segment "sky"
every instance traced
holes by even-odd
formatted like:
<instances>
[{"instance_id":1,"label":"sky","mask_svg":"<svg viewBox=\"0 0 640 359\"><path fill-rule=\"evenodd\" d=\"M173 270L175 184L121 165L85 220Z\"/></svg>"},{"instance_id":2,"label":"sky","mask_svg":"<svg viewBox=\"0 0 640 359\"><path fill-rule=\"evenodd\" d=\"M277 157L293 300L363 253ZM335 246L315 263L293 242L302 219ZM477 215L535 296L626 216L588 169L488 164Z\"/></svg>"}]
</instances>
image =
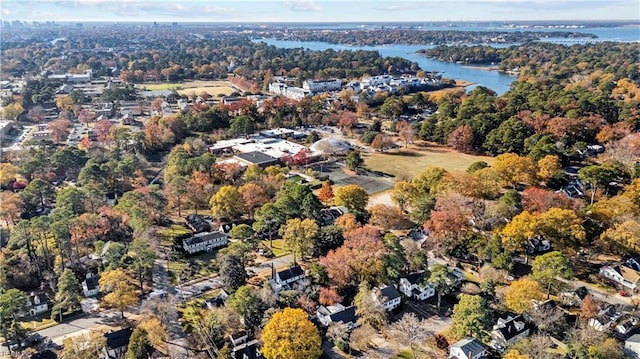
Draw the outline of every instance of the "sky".
<instances>
[{"instance_id":1,"label":"sky","mask_svg":"<svg viewBox=\"0 0 640 359\"><path fill-rule=\"evenodd\" d=\"M409 1L387 0L302 0L260 1L238 0L232 1L196 0L25 0L0 0L0 20L46 21L83 21L130 22L134 21L183 22L205 21L210 22L393 22L466 21L572 20L640 20L640 0L421 0Z\"/></svg>"}]
</instances>

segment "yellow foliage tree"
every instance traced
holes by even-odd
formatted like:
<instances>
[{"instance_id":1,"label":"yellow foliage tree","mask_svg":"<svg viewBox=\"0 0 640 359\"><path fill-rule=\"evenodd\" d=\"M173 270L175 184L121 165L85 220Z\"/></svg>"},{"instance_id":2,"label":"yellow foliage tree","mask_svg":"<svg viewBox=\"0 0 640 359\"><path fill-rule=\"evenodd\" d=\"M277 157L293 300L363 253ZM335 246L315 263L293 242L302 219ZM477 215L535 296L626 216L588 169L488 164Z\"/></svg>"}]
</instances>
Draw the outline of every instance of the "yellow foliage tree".
<instances>
[{"instance_id":1,"label":"yellow foliage tree","mask_svg":"<svg viewBox=\"0 0 640 359\"><path fill-rule=\"evenodd\" d=\"M363 212L368 202L368 196L364 189L360 186L351 184L342 187L337 190L335 198L335 202L337 205L346 207L349 211L357 213Z\"/></svg>"},{"instance_id":2,"label":"yellow foliage tree","mask_svg":"<svg viewBox=\"0 0 640 359\"><path fill-rule=\"evenodd\" d=\"M281 227L280 232L288 249L294 254L294 262L296 258L301 258L305 255L309 255L313 249L314 240L318 233L319 228L315 221L309 218L302 220L298 218L294 218L287 221L285 225Z\"/></svg>"},{"instance_id":3,"label":"yellow foliage tree","mask_svg":"<svg viewBox=\"0 0 640 359\"><path fill-rule=\"evenodd\" d=\"M616 224L613 228L608 228L605 232L601 234L601 240L606 241L611 241L616 246L624 249L624 251L635 252L640 248L640 224L637 220L629 219L624 222Z\"/></svg>"},{"instance_id":4,"label":"yellow foliage tree","mask_svg":"<svg viewBox=\"0 0 640 359\"><path fill-rule=\"evenodd\" d=\"M547 239L552 241L556 245L567 246L573 244L578 244L584 241L586 237L586 233L582 223L582 219L578 217L575 211L568 209L552 208L547 211L538 215L537 227L537 234L541 234Z\"/></svg>"},{"instance_id":5,"label":"yellow foliage tree","mask_svg":"<svg viewBox=\"0 0 640 359\"><path fill-rule=\"evenodd\" d=\"M537 164L538 169L537 174L541 180L546 181L558 174L561 168L561 165L559 157L555 155L547 155L540 159Z\"/></svg>"},{"instance_id":6,"label":"yellow foliage tree","mask_svg":"<svg viewBox=\"0 0 640 359\"><path fill-rule=\"evenodd\" d=\"M629 198L636 206L640 207L640 178L636 178L629 184L625 186L623 191L622 196Z\"/></svg>"},{"instance_id":7,"label":"yellow foliage tree","mask_svg":"<svg viewBox=\"0 0 640 359\"><path fill-rule=\"evenodd\" d=\"M166 345L167 336L165 328L157 317L152 316L140 322L140 327L144 329L148 333L148 337L152 346L157 350L167 354L167 343Z\"/></svg>"},{"instance_id":8,"label":"yellow foliage tree","mask_svg":"<svg viewBox=\"0 0 640 359\"><path fill-rule=\"evenodd\" d=\"M306 313L301 309L286 308L281 312L275 313L266 325L262 333L261 339L263 343L261 351L265 358L270 359L288 359L292 358L303 359L315 359L321 356L322 351L321 346L321 339L317 329L308 318Z\"/></svg>"},{"instance_id":9,"label":"yellow foliage tree","mask_svg":"<svg viewBox=\"0 0 640 359\"><path fill-rule=\"evenodd\" d=\"M99 281L100 291L107 293L104 297L103 300L106 305L120 310L123 318L125 309L137 303L138 297L135 287L131 284L132 278L121 268L104 272L103 272Z\"/></svg>"},{"instance_id":10,"label":"yellow foliage tree","mask_svg":"<svg viewBox=\"0 0 640 359\"><path fill-rule=\"evenodd\" d=\"M517 215L506 225L502 231L502 242L504 247L513 251L518 251L523 249L527 239L531 238L536 234L537 220L536 216L527 211L524 211Z\"/></svg>"},{"instance_id":11,"label":"yellow foliage tree","mask_svg":"<svg viewBox=\"0 0 640 359\"><path fill-rule=\"evenodd\" d=\"M537 169L535 164L531 158L527 157L522 157L512 153L505 153L497 156L492 167L499 175L502 179L505 185L514 185L518 183L533 184L535 183Z\"/></svg>"},{"instance_id":12,"label":"yellow foliage tree","mask_svg":"<svg viewBox=\"0 0 640 359\"><path fill-rule=\"evenodd\" d=\"M509 350L504 356L503 359L528 359L531 358L527 355L522 354L516 349L511 349L513 350Z\"/></svg>"},{"instance_id":13,"label":"yellow foliage tree","mask_svg":"<svg viewBox=\"0 0 640 359\"><path fill-rule=\"evenodd\" d=\"M18 167L10 163L2 162L4 163L0 163L0 185L4 186L8 186L11 181L15 180L18 173Z\"/></svg>"},{"instance_id":14,"label":"yellow foliage tree","mask_svg":"<svg viewBox=\"0 0 640 359\"><path fill-rule=\"evenodd\" d=\"M540 300L544 298L544 294L538 282L528 277L524 277L511 283L511 284L505 291L505 305L511 310L517 313L523 313L531 309L532 305L531 300Z\"/></svg>"}]
</instances>

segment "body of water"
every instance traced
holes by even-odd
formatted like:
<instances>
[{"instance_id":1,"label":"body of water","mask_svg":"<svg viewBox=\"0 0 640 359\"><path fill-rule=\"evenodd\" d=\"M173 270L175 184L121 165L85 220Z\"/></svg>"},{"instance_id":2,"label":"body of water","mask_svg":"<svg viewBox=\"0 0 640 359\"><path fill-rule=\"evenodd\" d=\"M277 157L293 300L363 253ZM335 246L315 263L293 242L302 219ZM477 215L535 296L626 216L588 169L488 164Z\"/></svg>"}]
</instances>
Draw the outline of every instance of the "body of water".
<instances>
[{"instance_id":1,"label":"body of water","mask_svg":"<svg viewBox=\"0 0 640 359\"><path fill-rule=\"evenodd\" d=\"M428 49L434 47L433 45L411 45L401 44L370 46L353 46L334 44L323 42L300 41L268 39L254 40L262 41L268 44L283 48L303 48L313 50L324 50L328 49L341 50L372 50L377 51L384 57L402 57L410 61L415 62L425 71L441 72L444 77L463 80L492 89L500 96L510 89L511 83L516 80L516 76L498 72L468 67L458 64L429 59L416 53L419 49ZM542 32L561 31L591 33L597 35L598 39L585 39L547 38L540 40L556 43L571 44L578 43L604 41L635 42L640 41L640 27L594 28L541 28L521 29L477 27L457 27L453 28L447 27L425 27L424 30L436 30L445 31L449 30L470 31L538 31ZM515 44L488 44L495 47L507 47Z\"/></svg>"},{"instance_id":2,"label":"body of water","mask_svg":"<svg viewBox=\"0 0 640 359\"><path fill-rule=\"evenodd\" d=\"M319 51L328 49L341 50L367 50L378 51L383 57L402 57L410 61L415 62L425 71L430 71L441 72L444 77L455 79L460 79L484 86L493 90L499 95L501 95L510 89L510 84L517 79L514 76L498 72L466 67L458 64L429 59L416 53L418 50L433 47L432 45L392 45L370 46L353 46L339 45L322 42L313 42L267 39L255 40L260 41L282 48L302 48Z\"/></svg>"}]
</instances>

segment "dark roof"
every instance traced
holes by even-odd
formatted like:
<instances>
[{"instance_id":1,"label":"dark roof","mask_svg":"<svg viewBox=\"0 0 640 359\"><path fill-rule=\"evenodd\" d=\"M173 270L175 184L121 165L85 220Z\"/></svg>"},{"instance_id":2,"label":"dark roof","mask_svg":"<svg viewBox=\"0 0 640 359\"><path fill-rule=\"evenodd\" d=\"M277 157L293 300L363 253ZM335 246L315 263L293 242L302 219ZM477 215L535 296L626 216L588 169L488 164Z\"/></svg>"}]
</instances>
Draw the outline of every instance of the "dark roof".
<instances>
[{"instance_id":1,"label":"dark roof","mask_svg":"<svg viewBox=\"0 0 640 359\"><path fill-rule=\"evenodd\" d=\"M485 350L484 346L475 338L465 338L451 345L451 347L456 347L461 349L465 353L471 353L472 357L480 353Z\"/></svg>"},{"instance_id":2,"label":"dark roof","mask_svg":"<svg viewBox=\"0 0 640 359\"><path fill-rule=\"evenodd\" d=\"M387 302L392 300L400 297L400 293L398 291L393 285L390 285L386 287L381 289L380 293L382 297L386 298Z\"/></svg>"},{"instance_id":3,"label":"dark roof","mask_svg":"<svg viewBox=\"0 0 640 359\"><path fill-rule=\"evenodd\" d=\"M87 289L90 290L97 288L98 284L98 280L97 276L92 276L85 279Z\"/></svg>"},{"instance_id":4,"label":"dark roof","mask_svg":"<svg viewBox=\"0 0 640 359\"><path fill-rule=\"evenodd\" d=\"M504 323L504 326L498 329L504 338L504 339L508 341L526 331L531 329L531 325L526 321L522 315L518 315L509 320ZM516 324L521 323L523 327L518 328Z\"/></svg>"},{"instance_id":5,"label":"dark roof","mask_svg":"<svg viewBox=\"0 0 640 359\"><path fill-rule=\"evenodd\" d=\"M211 240L214 240L228 236L224 232L215 232L201 233L185 239L183 240L186 245L191 245L204 242Z\"/></svg>"},{"instance_id":6,"label":"dark roof","mask_svg":"<svg viewBox=\"0 0 640 359\"><path fill-rule=\"evenodd\" d=\"M424 271L422 272L412 273L405 277L409 283L414 284L420 285L422 284L427 273L428 272Z\"/></svg>"},{"instance_id":7,"label":"dark roof","mask_svg":"<svg viewBox=\"0 0 640 359\"><path fill-rule=\"evenodd\" d=\"M582 286L577 288L576 288L574 292L581 300L585 298L586 296L590 294L588 289L584 286Z\"/></svg>"},{"instance_id":8,"label":"dark roof","mask_svg":"<svg viewBox=\"0 0 640 359\"><path fill-rule=\"evenodd\" d=\"M355 310L355 306L352 305L344 309L344 310L330 315L331 321L333 322L354 323L357 321L356 311Z\"/></svg>"},{"instance_id":9,"label":"dark roof","mask_svg":"<svg viewBox=\"0 0 640 359\"><path fill-rule=\"evenodd\" d=\"M233 358L238 359L244 359L245 357L249 359L255 359L263 357L258 354L257 347L257 340L254 339L248 342L239 345L233 348Z\"/></svg>"},{"instance_id":10,"label":"dark roof","mask_svg":"<svg viewBox=\"0 0 640 359\"><path fill-rule=\"evenodd\" d=\"M133 329L131 328L124 328L114 332L109 332L104 334L106 340L106 344L107 348L111 349L115 349L123 347L128 345Z\"/></svg>"},{"instance_id":11,"label":"dark roof","mask_svg":"<svg viewBox=\"0 0 640 359\"><path fill-rule=\"evenodd\" d=\"M301 267L296 265L296 266L290 268L279 272L277 274L281 281L286 281L292 278L297 277L301 275L304 275L304 272Z\"/></svg>"},{"instance_id":12,"label":"dark roof","mask_svg":"<svg viewBox=\"0 0 640 359\"><path fill-rule=\"evenodd\" d=\"M39 293L32 293L32 295L30 297L31 304L35 306L36 305L39 305L44 304L49 302L49 300L45 293L41 292ZM36 304L36 299L37 297L39 301L38 304Z\"/></svg>"},{"instance_id":13,"label":"dark roof","mask_svg":"<svg viewBox=\"0 0 640 359\"><path fill-rule=\"evenodd\" d=\"M237 154L235 157L249 163L259 165L264 164L268 164L273 163L277 161L277 159L261 152L253 151L254 152L243 153Z\"/></svg>"}]
</instances>

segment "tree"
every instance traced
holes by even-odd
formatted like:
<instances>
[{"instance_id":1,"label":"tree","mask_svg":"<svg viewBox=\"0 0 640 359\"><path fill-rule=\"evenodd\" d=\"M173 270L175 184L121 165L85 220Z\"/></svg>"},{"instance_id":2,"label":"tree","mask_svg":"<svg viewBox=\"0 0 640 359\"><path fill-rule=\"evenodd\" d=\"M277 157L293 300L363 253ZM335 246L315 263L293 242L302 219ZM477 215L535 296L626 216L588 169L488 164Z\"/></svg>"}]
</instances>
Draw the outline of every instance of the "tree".
<instances>
[{"instance_id":1,"label":"tree","mask_svg":"<svg viewBox=\"0 0 640 359\"><path fill-rule=\"evenodd\" d=\"M351 151L347 156L345 161L348 168L353 171L357 171L357 169L361 167L364 163L364 161L361 157L360 153L357 151Z\"/></svg>"},{"instance_id":2,"label":"tree","mask_svg":"<svg viewBox=\"0 0 640 359\"><path fill-rule=\"evenodd\" d=\"M366 206L368 202L368 196L366 192L363 187L356 185L352 184L341 187L337 190L336 195L335 202L337 205L346 207L349 211L355 213L356 215L364 213Z\"/></svg>"},{"instance_id":3,"label":"tree","mask_svg":"<svg viewBox=\"0 0 640 359\"><path fill-rule=\"evenodd\" d=\"M413 195L414 188L411 182L402 180L403 181L397 181L394 185L393 191L391 194L391 199L400 209L404 213L406 213L409 204Z\"/></svg>"},{"instance_id":4,"label":"tree","mask_svg":"<svg viewBox=\"0 0 640 359\"><path fill-rule=\"evenodd\" d=\"M525 189L522 193L522 204L525 210L535 214L536 213L542 213L547 211L552 208L571 209L576 209L578 205L578 202L561 193L557 193L551 190L533 187Z\"/></svg>"},{"instance_id":5,"label":"tree","mask_svg":"<svg viewBox=\"0 0 640 359\"><path fill-rule=\"evenodd\" d=\"M0 186L4 187L8 187L11 183L15 181L18 174L19 168L11 163L6 162L2 162L0 165Z\"/></svg>"},{"instance_id":6,"label":"tree","mask_svg":"<svg viewBox=\"0 0 640 359\"><path fill-rule=\"evenodd\" d=\"M166 330L159 318L155 316L151 316L143 320L138 326L143 329L147 332L149 341L154 348L159 351L166 352L167 350L167 335Z\"/></svg>"},{"instance_id":7,"label":"tree","mask_svg":"<svg viewBox=\"0 0 640 359\"><path fill-rule=\"evenodd\" d=\"M134 271L138 278L141 292L144 296L144 288L143 284L144 278L150 276L156 258L156 254L147 241L137 236L133 241L129 247L128 254L132 261L129 268Z\"/></svg>"},{"instance_id":8,"label":"tree","mask_svg":"<svg viewBox=\"0 0 640 359\"><path fill-rule=\"evenodd\" d=\"M592 165L581 168L578 173L578 176L580 180L590 183L592 186L591 193L592 191L591 204L593 204L596 192L598 188L604 188L608 190L610 183L618 180L625 175L615 167L608 164L601 165Z\"/></svg>"},{"instance_id":9,"label":"tree","mask_svg":"<svg viewBox=\"0 0 640 359\"><path fill-rule=\"evenodd\" d=\"M220 188L216 194L211 197L210 202L212 214L215 217L221 219L230 219L232 220L238 217L242 212L244 202L241 194L236 187L229 185L225 185Z\"/></svg>"},{"instance_id":10,"label":"tree","mask_svg":"<svg viewBox=\"0 0 640 359\"><path fill-rule=\"evenodd\" d=\"M410 124L406 120L397 124L396 127L397 132L400 139L405 142L405 147L416 138L417 132L414 126Z\"/></svg>"},{"instance_id":11,"label":"tree","mask_svg":"<svg viewBox=\"0 0 640 359\"><path fill-rule=\"evenodd\" d=\"M103 300L107 306L113 307L121 311L122 318L124 318L124 310L138 302L138 297L136 292L134 286L130 284L131 278L126 274L122 268L118 268L113 270L109 270L102 273L99 281L99 285L102 292L107 293L103 298Z\"/></svg>"},{"instance_id":12,"label":"tree","mask_svg":"<svg viewBox=\"0 0 640 359\"><path fill-rule=\"evenodd\" d=\"M378 133L373 139L370 146L374 149L382 152L393 145L393 141L391 140L389 136L385 135L386 134Z\"/></svg>"},{"instance_id":13,"label":"tree","mask_svg":"<svg viewBox=\"0 0 640 359\"><path fill-rule=\"evenodd\" d=\"M248 212L249 218L253 218L253 216L255 209L261 206L265 203L269 201L269 197L262 187L256 184L252 183L248 183L239 187L239 191L242 196L244 203L244 207Z\"/></svg>"},{"instance_id":14,"label":"tree","mask_svg":"<svg viewBox=\"0 0 640 359\"><path fill-rule=\"evenodd\" d=\"M405 313L402 318L390 326L390 330L393 336L397 338L401 343L410 347L414 359L416 359L417 355L416 351L419 345L425 341L432 334L429 330L429 323L425 320L419 320L414 313Z\"/></svg>"},{"instance_id":15,"label":"tree","mask_svg":"<svg viewBox=\"0 0 640 359\"><path fill-rule=\"evenodd\" d=\"M622 254L629 254L637 252L640 247L640 223L632 218L621 223L614 224L614 227L608 229L600 235L600 240L618 249L618 252ZM2 197L0 193L0 200Z\"/></svg>"},{"instance_id":16,"label":"tree","mask_svg":"<svg viewBox=\"0 0 640 359\"><path fill-rule=\"evenodd\" d=\"M441 299L443 295L446 295L450 293L454 290L456 283L456 278L451 270L448 266L440 264L435 264L430 270L429 275L427 279L427 283L433 286L437 293L438 297L437 307L439 311L440 309Z\"/></svg>"},{"instance_id":17,"label":"tree","mask_svg":"<svg viewBox=\"0 0 640 359\"><path fill-rule=\"evenodd\" d=\"M28 184L21 193L21 196L27 211L33 211L38 209L42 210L51 204L55 195L55 189L51 184L41 179L37 178Z\"/></svg>"},{"instance_id":18,"label":"tree","mask_svg":"<svg viewBox=\"0 0 640 359\"><path fill-rule=\"evenodd\" d=\"M468 336L475 337L483 336L486 330L491 327L491 312L487 306L484 298L476 295L460 294L459 301L453 308L453 323L450 332L451 336L455 338L460 338Z\"/></svg>"},{"instance_id":19,"label":"tree","mask_svg":"<svg viewBox=\"0 0 640 359\"><path fill-rule=\"evenodd\" d=\"M527 157L522 157L512 153L505 153L497 156L492 167L500 176L503 180L504 184L514 186L518 183L533 184L535 183L537 169L533 160Z\"/></svg>"},{"instance_id":20,"label":"tree","mask_svg":"<svg viewBox=\"0 0 640 359\"><path fill-rule=\"evenodd\" d=\"M560 160L557 155L546 155L537 162L538 169L537 174L538 178L545 182L559 174L562 168Z\"/></svg>"},{"instance_id":21,"label":"tree","mask_svg":"<svg viewBox=\"0 0 640 359\"><path fill-rule=\"evenodd\" d=\"M170 203L174 204L177 208L178 212L178 216L182 217L181 212L184 198L188 195L189 191L188 183L189 183L188 177L184 176L177 176L171 179L171 180L165 188L165 192Z\"/></svg>"},{"instance_id":22,"label":"tree","mask_svg":"<svg viewBox=\"0 0 640 359\"><path fill-rule=\"evenodd\" d=\"M257 328L262 324L264 313L270 306L270 304L264 300L266 299L259 290L251 286L245 285L237 290L227 301L225 305L232 309L242 317L246 331L253 334ZM270 289L266 289L271 296L272 292ZM271 303L272 305L276 303Z\"/></svg>"},{"instance_id":23,"label":"tree","mask_svg":"<svg viewBox=\"0 0 640 359\"><path fill-rule=\"evenodd\" d=\"M337 292L336 288L328 288L324 287L320 289L318 303L322 305L329 306L337 304L342 302L343 298Z\"/></svg>"},{"instance_id":24,"label":"tree","mask_svg":"<svg viewBox=\"0 0 640 359\"><path fill-rule=\"evenodd\" d=\"M16 121L21 114L24 113L24 109L22 105L20 103L14 102L2 108L2 116L4 120L9 121Z\"/></svg>"},{"instance_id":25,"label":"tree","mask_svg":"<svg viewBox=\"0 0 640 359\"><path fill-rule=\"evenodd\" d=\"M246 284L247 276L244 260L244 253L236 247L227 247L218 252L216 259L219 269L220 276L224 285L234 291Z\"/></svg>"},{"instance_id":26,"label":"tree","mask_svg":"<svg viewBox=\"0 0 640 359\"><path fill-rule=\"evenodd\" d=\"M106 338L103 333L96 331L90 331L89 334L82 334L68 338L63 340L63 349L58 354L58 358L63 359L75 359L79 358L94 359L98 359L102 351L106 344Z\"/></svg>"},{"instance_id":27,"label":"tree","mask_svg":"<svg viewBox=\"0 0 640 359\"><path fill-rule=\"evenodd\" d=\"M286 359L290 358L309 359L314 359L319 357L322 353L321 344L321 339L317 329L309 320L305 312L300 309L285 308L282 312L275 313L266 325L262 333L261 339L263 344L261 351L265 358L270 359Z\"/></svg>"},{"instance_id":28,"label":"tree","mask_svg":"<svg viewBox=\"0 0 640 359\"><path fill-rule=\"evenodd\" d=\"M144 328L139 326L134 329L129 341L126 354L124 359L141 359L150 358L152 353L154 352L153 346L151 344L148 333Z\"/></svg>"},{"instance_id":29,"label":"tree","mask_svg":"<svg viewBox=\"0 0 640 359\"><path fill-rule=\"evenodd\" d=\"M309 218L302 220L298 218L294 218L287 221L284 226L280 228L280 234L284 240L287 247L294 255L294 263L297 258L301 258L312 253L314 241L318 233L319 228L315 221Z\"/></svg>"},{"instance_id":30,"label":"tree","mask_svg":"<svg viewBox=\"0 0 640 359\"><path fill-rule=\"evenodd\" d=\"M318 199L326 205L330 204L333 200L335 196L330 182L329 181L325 181L322 186L318 194Z\"/></svg>"},{"instance_id":31,"label":"tree","mask_svg":"<svg viewBox=\"0 0 640 359\"><path fill-rule=\"evenodd\" d=\"M60 189L56 194L56 208L59 209L64 208L69 209L70 212L76 215L82 215L85 211L85 195L80 189L73 187L69 187Z\"/></svg>"},{"instance_id":32,"label":"tree","mask_svg":"<svg viewBox=\"0 0 640 359\"><path fill-rule=\"evenodd\" d=\"M70 120L64 119L57 119L47 124L47 128L53 141L56 143L60 143L67 135L68 130L72 124Z\"/></svg>"},{"instance_id":33,"label":"tree","mask_svg":"<svg viewBox=\"0 0 640 359\"><path fill-rule=\"evenodd\" d=\"M71 269L66 268L59 277L58 282L58 289L55 296L55 304L51 315L54 316L59 312L61 321L63 312L72 312L81 308L80 302L81 298L81 289L78 281Z\"/></svg>"},{"instance_id":34,"label":"tree","mask_svg":"<svg viewBox=\"0 0 640 359\"><path fill-rule=\"evenodd\" d=\"M543 293L539 283L530 278L524 277L512 282L505 292L505 305L511 310L517 313L523 313L528 311L532 308L532 304L531 300L539 300L543 299Z\"/></svg>"},{"instance_id":35,"label":"tree","mask_svg":"<svg viewBox=\"0 0 640 359\"><path fill-rule=\"evenodd\" d=\"M557 277L565 279L572 279L574 274L572 266L568 259L559 251L553 251L536 257L532 264L532 276L541 284L547 288L547 297L549 297L552 286L557 286Z\"/></svg>"},{"instance_id":36,"label":"tree","mask_svg":"<svg viewBox=\"0 0 640 359\"><path fill-rule=\"evenodd\" d=\"M28 311L29 301L29 297L23 292L17 289L12 288L0 293L0 333L5 339L12 339L15 343L20 343L24 336L24 331L19 323L20 315Z\"/></svg>"},{"instance_id":37,"label":"tree","mask_svg":"<svg viewBox=\"0 0 640 359\"><path fill-rule=\"evenodd\" d=\"M379 330L384 326L387 321L386 313L382 305L382 298L375 298L371 289L367 282L363 280L358 287L358 292L354 299L354 303L356 307L356 314L358 317L358 325L367 325Z\"/></svg>"},{"instance_id":38,"label":"tree","mask_svg":"<svg viewBox=\"0 0 640 359\"><path fill-rule=\"evenodd\" d=\"M379 203L370 208L371 217L370 218L370 223L380 227L382 230L386 231L390 229L397 229L398 225L402 222L403 218L403 214L399 208L385 204Z\"/></svg>"},{"instance_id":39,"label":"tree","mask_svg":"<svg viewBox=\"0 0 640 359\"><path fill-rule=\"evenodd\" d=\"M0 191L0 202L3 206L0 206L0 218L4 220L7 227L11 224L15 224L18 219L19 221L22 211L23 207L23 203L21 198L19 194L13 192L7 191Z\"/></svg>"},{"instance_id":40,"label":"tree","mask_svg":"<svg viewBox=\"0 0 640 359\"><path fill-rule=\"evenodd\" d=\"M471 126L467 125L461 125L449 134L447 141L447 144L457 151L465 153L469 153L473 151L474 134Z\"/></svg>"},{"instance_id":41,"label":"tree","mask_svg":"<svg viewBox=\"0 0 640 359\"><path fill-rule=\"evenodd\" d=\"M580 304L580 318L586 321L597 316L600 310L600 306L595 302L591 294L587 294Z\"/></svg>"},{"instance_id":42,"label":"tree","mask_svg":"<svg viewBox=\"0 0 640 359\"><path fill-rule=\"evenodd\" d=\"M350 111L344 111L341 116L339 121L339 125L346 133L351 134L352 134L351 130L357 123L357 114Z\"/></svg>"},{"instance_id":43,"label":"tree","mask_svg":"<svg viewBox=\"0 0 640 359\"><path fill-rule=\"evenodd\" d=\"M349 337L349 329L348 325L342 322L331 322L327 329L326 335L328 339L330 339L336 346L340 348L344 351L348 345Z\"/></svg>"}]
</instances>

